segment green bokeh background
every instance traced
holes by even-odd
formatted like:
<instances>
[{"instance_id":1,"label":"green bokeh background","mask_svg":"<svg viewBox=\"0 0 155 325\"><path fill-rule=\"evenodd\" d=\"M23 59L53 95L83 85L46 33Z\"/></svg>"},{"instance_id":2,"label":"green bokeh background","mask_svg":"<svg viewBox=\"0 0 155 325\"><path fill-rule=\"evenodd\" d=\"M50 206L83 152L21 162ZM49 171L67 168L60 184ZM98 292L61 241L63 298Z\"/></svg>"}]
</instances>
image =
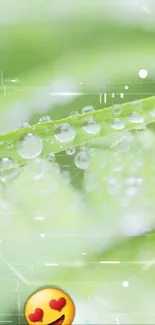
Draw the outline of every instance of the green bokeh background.
<instances>
[{"instance_id":1,"label":"green bokeh background","mask_svg":"<svg viewBox=\"0 0 155 325\"><path fill-rule=\"evenodd\" d=\"M19 177L6 186L5 190L0 192L0 246L1 261L0 266L0 315L2 323L24 324L23 307L28 296L40 286L54 285L62 287L74 296L77 309L77 324L154 324L155 320L154 310L155 292L154 269L154 229L155 225L154 208L154 177L155 173L154 138L154 125L143 131L132 133L133 143L125 154L121 154L121 161L125 167L125 171L117 174L118 194L113 197L107 192L106 177L113 177L113 168L117 160L117 146L111 149L117 138L108 137L92 144L96 149L91 168L84 172L76 168L72 157L68 156L63 150L55 156L62 172L57 174L51 165L44 161L45 175L40 181L34 182L21 168ZM19 125L26 121L34 125L41 116L49 115L53 121L66 117L73 111L81 112L83 107L91 105L97 110L118 103L127 102L155 95L155 6L154 1L124 3L120 1L74 1L31 1L24 2L2 0L0 18L0 66L1 72L0 95L0 131L4 133L17 129ZM124 196L123 180L132 175L143 178L145 182L144 191L140 191L132 198L127 209L128 213L136 216L132 222L132 229L142 223L140 235L133 236L121 229L125 211L120 205L120 201ZM148 72L148 77L142 80L138 74L139 70L145 68ZM70 171L71 179L69 185L62 176L64 171ZM34 221L34 216L44 216L45 220L42 224ZM128 146L128 133L118 135L118 140L125 136L125 146ZM107 103L100 102L100 94L107 93ZM58 263L58 268L46 267L44 263ZM106 168L100 169L100 158L107 162ZM115 264L101 264L100 261L120 261ZM142 161L143 168L138 170L137 161ZM128 280L129 285L126 289L121 284ZM3 157L4 153L0 148L0 156ZM80 255L85 251L88 255ZM116 98L111 98L113 92ZM124 98L119 97L124 92ZM14 200L19 201L14 206ZM45 238L39 234L46 234ZM75 264L79 261L84 264ZM91 142L88 147L92 148Z\"/></svg>"}]
</instances>

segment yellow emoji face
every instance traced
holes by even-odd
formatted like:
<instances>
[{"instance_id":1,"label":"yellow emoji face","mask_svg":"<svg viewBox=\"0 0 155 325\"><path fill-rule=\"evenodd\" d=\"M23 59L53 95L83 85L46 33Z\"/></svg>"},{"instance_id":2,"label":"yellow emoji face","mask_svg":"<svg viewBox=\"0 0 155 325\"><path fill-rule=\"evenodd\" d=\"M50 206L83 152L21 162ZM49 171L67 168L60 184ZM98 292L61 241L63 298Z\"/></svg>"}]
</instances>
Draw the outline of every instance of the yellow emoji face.
<instances>
[{"instance_id":1,"label":"yellow emoji face","mask_svg":"<svg viewBox=\"0 0 155 325\"><path fill-rule=\"evenodd\" d=\"M24 310L26 320L29 325L71 325L72 321L73 321L75 313L75 308L73 303L71 299L66 293L61 290L53 288L48 288L46 289L42 289L32 295L27 301L25 307L25 312Z\"/></svg>"}]
</instances>

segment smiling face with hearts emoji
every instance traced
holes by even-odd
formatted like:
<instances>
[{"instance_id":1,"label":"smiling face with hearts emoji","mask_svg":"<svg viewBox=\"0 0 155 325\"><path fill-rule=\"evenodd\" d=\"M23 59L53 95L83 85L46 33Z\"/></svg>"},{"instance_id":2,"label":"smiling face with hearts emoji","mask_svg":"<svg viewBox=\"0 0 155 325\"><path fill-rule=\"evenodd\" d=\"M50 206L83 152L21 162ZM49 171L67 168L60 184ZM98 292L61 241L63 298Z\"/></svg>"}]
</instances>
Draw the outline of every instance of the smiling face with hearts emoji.
<instances>
[{"instance_id":1,"label":"smiling face with hearts emoji","mask_svg":"<svg viewBox=\"0 0 155 325\"><path fill-rule=\"evenodd\" d=\"M32 295L27 301L25 307L25 312L24 310L26 320L29 325L71 325L72 322L74 318L75 312L75 308L73 303L70 297L64 292L58 289L54 289L48 288L46 289L42 289Z\"/></svg>"}]
</instances>

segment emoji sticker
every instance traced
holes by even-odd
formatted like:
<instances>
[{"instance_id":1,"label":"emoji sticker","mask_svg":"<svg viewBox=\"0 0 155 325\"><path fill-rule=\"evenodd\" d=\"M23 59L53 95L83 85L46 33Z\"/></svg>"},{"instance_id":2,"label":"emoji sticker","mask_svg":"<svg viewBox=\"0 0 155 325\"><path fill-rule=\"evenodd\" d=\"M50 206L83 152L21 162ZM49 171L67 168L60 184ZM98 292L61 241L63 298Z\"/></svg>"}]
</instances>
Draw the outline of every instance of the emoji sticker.
<instances>
[{"instance_id":1,"label":"emoji sticker","mask_svg":"<svg viewBox=\"0 0 155 325\"><path fill-rule=\"evenodd\" d=\"M27 301L25 307L25 312L24 310L26 320L29 325L70 325L73 321L75 313L75 308L72 300L66 293L61 290L54 288L45 288L47 289L42 289L34 293Z\"/></svg>"}]
</instances>

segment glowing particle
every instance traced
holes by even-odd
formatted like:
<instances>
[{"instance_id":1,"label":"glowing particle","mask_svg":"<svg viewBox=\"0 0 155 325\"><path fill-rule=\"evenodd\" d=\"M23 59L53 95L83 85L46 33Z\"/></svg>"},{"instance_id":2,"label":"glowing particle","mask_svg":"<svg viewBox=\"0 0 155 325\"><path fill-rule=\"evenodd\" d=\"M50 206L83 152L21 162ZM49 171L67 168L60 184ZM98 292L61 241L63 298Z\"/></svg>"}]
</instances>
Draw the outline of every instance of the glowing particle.
<instances>
[{"instance_id":1,"label":"glowing particle","mask_svg":"<svg viewBox=\"0 0 155 325\"><path fill-rule=\"evenodd\" d=\"M146 69L141 69L138 74L139 74L139 76L140 78L145 79L148 75L148 73Z\"/></svg>"}]
</instances>

